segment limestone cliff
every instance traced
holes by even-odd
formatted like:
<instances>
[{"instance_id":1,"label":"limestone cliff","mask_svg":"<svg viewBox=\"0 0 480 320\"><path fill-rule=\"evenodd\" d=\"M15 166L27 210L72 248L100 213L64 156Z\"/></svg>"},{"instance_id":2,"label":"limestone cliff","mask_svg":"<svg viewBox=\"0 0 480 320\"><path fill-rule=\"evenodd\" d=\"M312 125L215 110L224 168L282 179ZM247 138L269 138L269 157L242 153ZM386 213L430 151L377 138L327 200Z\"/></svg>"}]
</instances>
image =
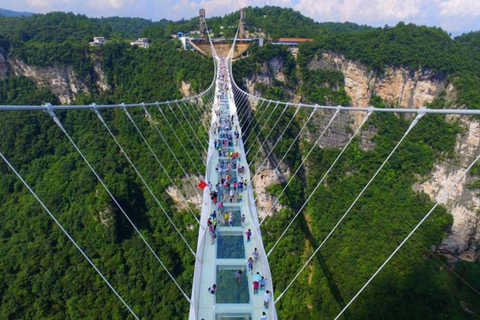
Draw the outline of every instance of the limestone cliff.
<instances>
[{"instance_id":1,"label":"limestone cliff","mask_svg":"<svg viewBox=\"0 0 480 320\"><path fill-rule=\"evenodd\" d=\"M340 70L344 74L345 82L345 90L351 98L351 106L365 107L369 106L370 100L373 95L380 96L383 100L388 102L392 105L403 107L411 107L418 108L435 99L441 91L445 89L445 80L443 76L435 74L433 71L427 69L413 70L395 67L386 67L384 72L378 72L370 70L363 64L347 59L343 55L331 53L323 53L321 57L316 57L309 63L309 68L314 69Z\"/></svg>"},{"instance_id":2,"label":"limestone cliff","mask_svg":"<svg viewBox=\"0 0 480 320\"><path fill-rule=\"evenodd\" d=\"M478 196L478 189L471 189L467 186L479 178L467 175L452 192L448 198L441 203L453 214L454 222L450 233L438 248L440 252L458 257L464 260L471 261L475 261L479 258L477 250L480 239L480 199ZM460 117L460 122L466 133L458 136L455 151L458 157L436 163L435 167L429 179L414 186L414 190L425 192L435 201L441 201L445 193L456 179L463 173L468 166L478 154L480 149L480 123L464 117Z\"/></svg>"},{"instance_id":3,"label":"limestone cliff","mask_svg":"<svg viewBox=\"0 0 480 320\"><path fill-rule=\"evenodd\" d=\"M58 97L62 104L69 104L80 94L90 95L90 91L86 83L76 73L72 65L58 65L46 67L33 66L14 58L9 61L12 72L18 76L24 76L34 81L38 87L47 87ZM98 77L97 84L100 90L104 91L108 89L108 85L105 82L105 77L101 68L97 65L94 69L97 73Z\"/></svg>"},{"instance_id":4,"label":"limestone cliff","mask_svg":"<svg viewBox=\"0 0 480 320\"><path fill-rule=\"evenodd\" d=\"M4 49L5 48L0 47L0 79L4 78L6 76L9 69L9 67L6 53Z\"/></svg>"},{"instance_id":5,"label":"limestone cliff","mask_svg":"<svg viewBox=\"0 0 480 320\"><path fill-rule=\"evenodd\" d=\"M309 64L309 68L314 69L340 70L344 74L345 90L350 97L352 106L368 107L373 96L380 96L388 105L412 108L419 108L432 101L442 92L446 92L446 99L455 109L455 88L451 85L447 85L445 78L427 69L411 70L395 67L386 67L384 72L373 71L361 63L347 59L343 55L332 53L324 53L320 56L316 56ZM454 222L451 231L446 239L437 248L440 252L453 255L465 260L474 261L478 259L477 249L480 238L480 199L477 195L477 190L466 187L477 178L468 176L459 185L444 204L453 216ZM466 117L460 117L460 124L464 130L464 134L458 135L455 150L457 157L439 161L429 177L424 177L422 181L414 185L414 191L427 193L433 201L439 200L454 180L478 154L480 150L480 122ZM335 121L320 143L324 147L335 147L340 148L345 144L352 129L357 127L365 114L351 112L348 116L344 115ZM266 71L244 80L250 93L257 94L253 85L257 80L270 85L271 79L281 77L281 61L272 61ZM360 147L364 149L370 149L374 146L370 137L376 134L376 129L368 125L362 132ZM262 179L254 178L256 190L265 203L271 204L266 189L267 185ZM277 183L281 180L272 169L262 171L261 176L268 177L269 183ZM313 118L318 127L325 127L328 115ZM306 131L304 138L312 142L313 132ZM259 212L270 209L268 205L259 207ZM455 121L459 118L451 116L448 120ZM281 173L288 176L288 172Z\"/></svg>"},{"instance_id":6,"label":"limestone cliff","mask_svg":"<svg viewBox=\"0 0 480 320\"><path fill-rule=\"evenodd\" d=\"M259 72L251 77L243 79L245 86L249 92L255 95L260 96L261 94L256 90L255 85L258 84L271 85L274 79L275 79L281 82L285 82L285 75L283 71L283 60L280 58L274 58L265 63L261 64Z\"/></svg>"}]
</instances>

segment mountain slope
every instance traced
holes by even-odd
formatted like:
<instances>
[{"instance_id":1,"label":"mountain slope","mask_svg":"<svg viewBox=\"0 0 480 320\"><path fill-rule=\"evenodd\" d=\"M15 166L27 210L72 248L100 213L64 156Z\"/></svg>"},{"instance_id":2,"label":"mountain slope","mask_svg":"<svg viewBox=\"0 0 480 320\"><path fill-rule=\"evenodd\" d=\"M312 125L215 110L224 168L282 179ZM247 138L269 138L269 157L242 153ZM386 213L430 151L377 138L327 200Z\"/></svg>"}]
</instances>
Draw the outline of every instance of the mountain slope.
<instances>
[{"instance_id":1,"label":"mountain slope","mask_svg":"<svg viewBox=\"0 0 480 320\"><path fill-rule=\"evenodd\" d=\"M34 13L26 12L21 12L13 11L5 9L0 8L0 16L11 17L27 17L32 15Z\"/></svg>"}]
</instances>

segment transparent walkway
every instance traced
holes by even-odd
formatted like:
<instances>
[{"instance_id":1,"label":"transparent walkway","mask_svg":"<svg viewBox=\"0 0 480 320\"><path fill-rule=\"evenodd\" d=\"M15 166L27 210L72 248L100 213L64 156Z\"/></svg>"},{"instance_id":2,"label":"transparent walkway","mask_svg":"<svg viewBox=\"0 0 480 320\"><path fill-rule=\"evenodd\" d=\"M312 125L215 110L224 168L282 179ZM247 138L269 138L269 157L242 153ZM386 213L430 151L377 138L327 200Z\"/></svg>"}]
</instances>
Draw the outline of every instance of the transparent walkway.
<instances>
[{"instance_id":1,"label":"transparent walkway","mask_svg":"<svg viewBox=\"0 0 480 320\"><path fill-rule=\"evenodd\" d=\"M270 271L262 241L257 213L254 203L249 170L245 160L245 154L228 72L225 59L219 58L215 100L212 115L212 126L210 134L206 178L210 186L205 188L202 209L201 224L199 235L189 320L218 320L222 319L237 320L261 319L264 311L268 320L277 319L273 299L273 291ZM271 298L267 308L263 307L266 291L270 292ZM254 281L259 283L258 293L254 294ZM215 283L218 289L212 294L209 290ZM250 270L247 262L250 257L252 262ZM249 229L251 234L249 241L248 238Z\"/></svg>"}]
</instances>

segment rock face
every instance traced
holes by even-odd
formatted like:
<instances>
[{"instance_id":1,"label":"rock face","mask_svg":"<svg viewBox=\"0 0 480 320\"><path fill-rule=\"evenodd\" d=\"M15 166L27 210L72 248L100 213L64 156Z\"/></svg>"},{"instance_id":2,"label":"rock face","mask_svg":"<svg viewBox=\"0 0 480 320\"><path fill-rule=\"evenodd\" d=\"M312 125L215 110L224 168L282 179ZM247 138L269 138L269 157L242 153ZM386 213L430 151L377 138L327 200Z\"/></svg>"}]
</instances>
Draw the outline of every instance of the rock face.
<instances>
[{"instance_id":1,"label":"rock face","mask_svg":"<svg viewBox=\"0 0 480 320\"><path fill-rule=\"evenodd\" d=\"M245 86L252 95L261 96L261 94L255 90L255 84L263 84L268 86L272 84L273 78L281 82L285 82L285 75L283 71L283 60L279 58L273 58L267 63L263 63L260 67L260 73L256 74L251 78L247 78L243 79Z\"/></svg>"},{"instance_id":2,"label":"rock face","mask_svg":"<svg viewBox=\"0 0 480 320\"><path fill-rule=\"evenodd\" d=\"M4 49L5 48L0 47L0 79L4 78L6 75L9 69L9 67L6 53Z\"/></svg>"},{"instance_id":3,"label":"rock face","mask_svg":"<svg viewBox=\"0 0 480 320\"><path fill-rule=\"evenodd\" d=\"M202 194L189 183L191 181L200 181L202 177L194 176L193 175L182 179L180 183L175 187L174 185L169 185L166 191L175 203L177 210L186 210L189 206L196 210L201 210L202 200ZM176 187L180 186L179 188Z\"/></svg>"},{"instance_id":4,"label":"rock face","mask_svg":"<svg viewBox=\"0 0 480 320\"><path fill-rule=\"evenodd\" d=\"M309 68L316 69L339 70L344 74L345 82L345 89L347 93L351 98L351 106L368 107L372 96L375 95L379 96L385 101L392 105L408 108L419 108L427 103L432 102L445 87L445 80L443 76L439 76L430 70L410 70L402 68L391 67L387 67L383 73L379 73L368 69L365 65L345 58L343 55L331 53L323 53L321 57L316 57L309 63Z\"/></svg>"},{"instance_id":5,"label":"rock face","mask_svg":"<svg viewBox=\"0 0 480 320\"><path fill-rule=\"evenodd\" d=\"M191 87L191 84L182 80L181 83L180 91L183 97L189 97L194 95L193 91Z\"/></svg>"},{"instance_id":6,"label":"rock face","mask_svg":"<svg viewBox=\"0 0 480 320\"><path fill-rule=\"evenodd\" d=\"M72 66L62 65L51 67L40 67L28 65L22 61L16 59L10 60L10 65L14 74L18 76L24 76L34 81L38 87L47 87L58 97L62 104L70 104L78 94L90 94L90 92L86 85L79 79L77 77Z\"/></svg>"},{"instance_id":7,"label":"rock face","mask_svg":"<svg viewBox=\"0 0 480 320\"><path fill-rule=\"evenodd\" d=\"M47 87L57 96L62 104L71 104L79 94L90 95L90 89L83 79L78 76L71 65L59 65L44 67L33 66L14 58L8 61L6 71L11 70L15 75L27 77L33 81L37 87ZM100 63L93 57L89 57L94 61L95 83L100 91L108 91L110 88L106 81L106 77ZM0 49L0 79L2 76L2 55Z\"/></svg>"},{"instance_id":8,"label":"rock face","mask_svg":"<svg viewBox=\"0 0 480 320\"><path fill-rule=\"evenodd\" d=\"M272 215L275 211L284 208L281 204L277 202L277 198L268 193L266 189L268 186L279 183L286 178L290 177L290 171L284 171L280 174L268 168L267 165L262 169L258 171L255 175L252 180L256 192L258 196L256 203L257 205L257 211L261 219L268 215Z\"/></svg>"},{"instance_id":9,"label":"rock face","mask_svg":"<svg viewBox=\"0 0 480 320\"><path fill-rule=\"evenodd\" d=\"M340 70L344 75L346 92L351 97L351 106L368 107L373 95L381 97L388 105L407 108L419 108L434 100L442 91L446 92L446 100L450 102L455 101L455 89L450 84L447 88L445 78L427 69L415 70L393 67L387 67L383 73L370 70L363 64L347 59L342 54L324 53L312 60L308 67L312 69ZM480 198L477 190L466 187L480 177L467 176L443 203L453 216L454 220L451 232L437 249L441 252L469 261L478 260L477 248L480 241ZM460 124L465 130L464 134L458 136L455 151L460 157L437 162L429 180L414 185L414 191L427 193L433 201L440 200L451 184L465 169L480 152L480 122L462 116ZM360 123L365 113L352 113L347 116L343 115L335 121L320 142L321 147L339 148L343 147L351 133ZM264 210L269 211L272 200L265 190L267 186L281 181L271 169L266 169L261 172L262 179L255 177L254 182L259 198L259 214ZM274 61L261 67L261 73L244 80L250 93L258 95L253 88L256 81L268 84L282 72L281 62ZM364 150L372 149L374 145L370 138L376 134L376 127L368 126L361 131L360 147ZM307 130L302 137L312 143L318 133ZM326 123L325 116L319 117L315 116L312 120L319 127L324 127ZM448 119L453 121L460 118L452 116ZM262 203L268 204L262 208Z\"/></svg>"},{"instance_id":10,"label":"rock face","mask_svg":"<svg viewBox=\"0 0 480 320\"><path fill-rule=\"evenodd\" d=\"M478 189L469 189L467 186L480 178L467 175L457 186L446 200L442 201L445 194L453 183L465 170L465 169L479 153L480 147L480 123L462 117L460 120L462 125L466 130L465 134L457 137L455 152L460 157L453 159L448 159L442 162L437 163L430 179L414 186L415 190L426 192L434 201L440 201L452 214L454 218L451 232L438 248L439 251L445 253L456 256L464 260L471 261L475 261L478 259L477 246L480 240L480 217L478 213L480 212L480 199L478 196Z\"/></svg>"}]
</instances>

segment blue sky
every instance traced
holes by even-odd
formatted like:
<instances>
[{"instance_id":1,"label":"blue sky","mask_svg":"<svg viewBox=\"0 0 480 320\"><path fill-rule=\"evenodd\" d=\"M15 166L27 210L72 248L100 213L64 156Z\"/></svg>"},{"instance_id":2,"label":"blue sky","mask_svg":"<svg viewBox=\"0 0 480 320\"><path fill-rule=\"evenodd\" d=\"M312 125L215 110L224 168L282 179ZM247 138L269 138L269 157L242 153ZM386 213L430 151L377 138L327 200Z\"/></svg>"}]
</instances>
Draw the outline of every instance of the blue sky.
<instances>
[{"instance_id":1,"label":"blue sky","mask_svg":"<svg viewBox=\"0 0 480 320\"><path fill-rule=\"evenodd\" d=\"M432 26L438 26L455 35L465 32L480 30L480 0L181 0L177 1L171 0L1 0L0 7L5 9L43 13L54 11L68 11L85 14L90 17L111 16L133 16L156 20L164 18L175 20L196 16L200 8L205 8L208 16L224 15L245 6L255 6L274 5L284 7L290 7L317 21L329 21L342 22L347 21L374 26L395 25L398 21L411 22L418 24Z\"/></svg>"}]
</instances>

